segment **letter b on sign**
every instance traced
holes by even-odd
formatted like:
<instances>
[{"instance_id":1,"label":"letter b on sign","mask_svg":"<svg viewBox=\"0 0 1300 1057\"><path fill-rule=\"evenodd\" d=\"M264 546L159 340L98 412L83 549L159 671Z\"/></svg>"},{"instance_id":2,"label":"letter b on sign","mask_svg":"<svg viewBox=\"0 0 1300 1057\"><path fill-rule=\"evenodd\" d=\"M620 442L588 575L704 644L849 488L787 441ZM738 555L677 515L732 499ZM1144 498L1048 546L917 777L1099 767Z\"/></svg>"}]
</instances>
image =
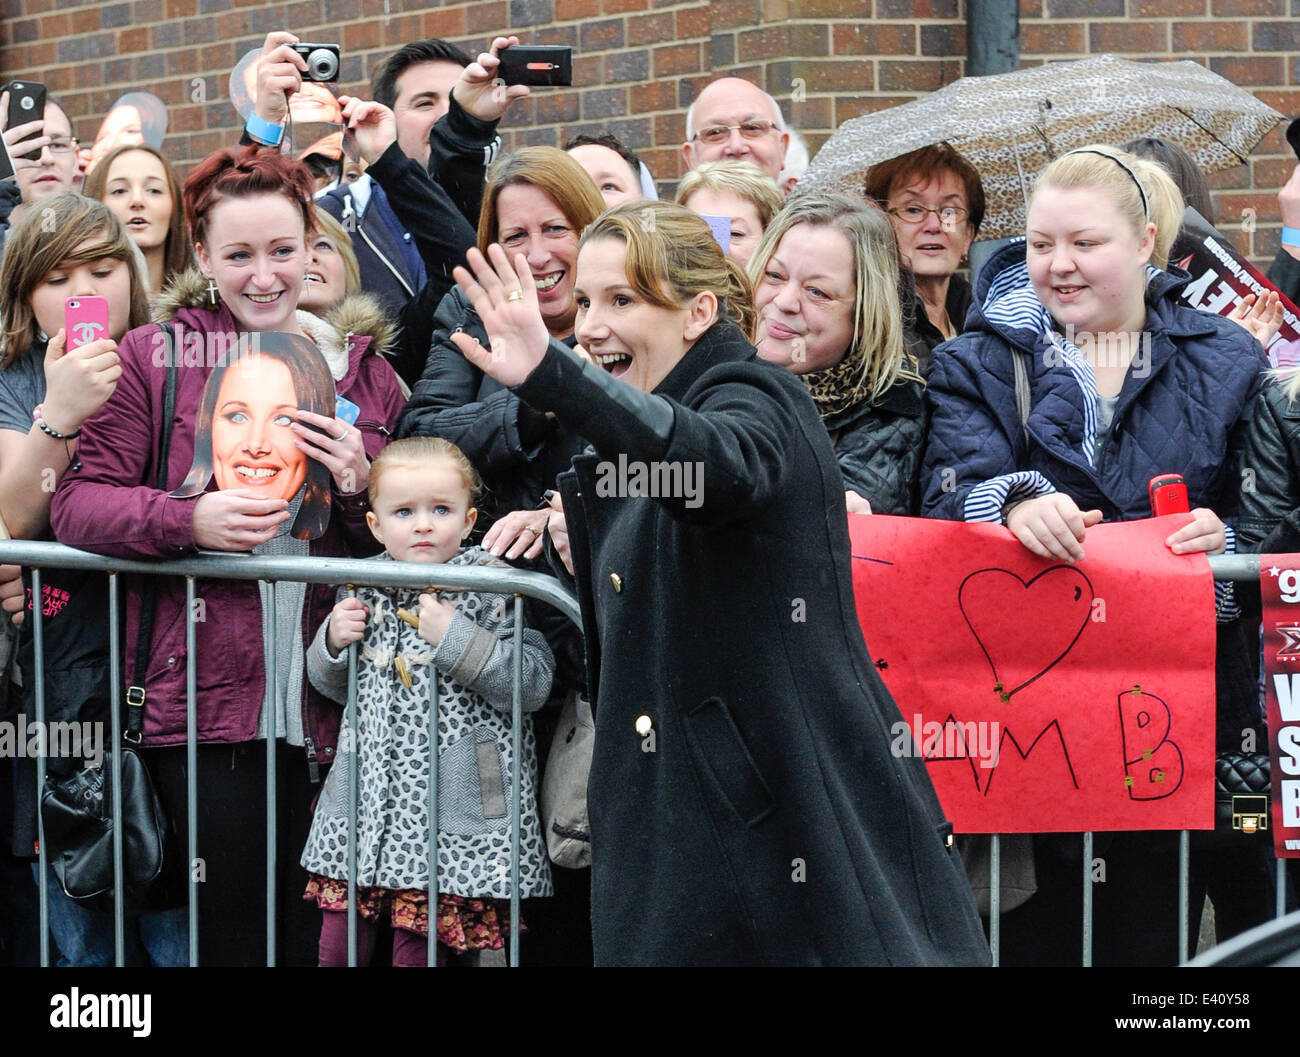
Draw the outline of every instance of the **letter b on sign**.
<instances>
[{"instance_id":1,"label":"letter b on sign","mask_svg":"<svg viewBox=\"0 0 1300 1057\"><path fill-rule=\"evenodd\" d=\"M1171 795L1180 786L1183 775L1183 757L1178 745L1169 739L1171 716L1170 708L1161 698L1135 689L1118 694L1118 699L1125 778L1124 782L1130 798L1137 800L1155 800Z\"/></svg>"}]
</instances>

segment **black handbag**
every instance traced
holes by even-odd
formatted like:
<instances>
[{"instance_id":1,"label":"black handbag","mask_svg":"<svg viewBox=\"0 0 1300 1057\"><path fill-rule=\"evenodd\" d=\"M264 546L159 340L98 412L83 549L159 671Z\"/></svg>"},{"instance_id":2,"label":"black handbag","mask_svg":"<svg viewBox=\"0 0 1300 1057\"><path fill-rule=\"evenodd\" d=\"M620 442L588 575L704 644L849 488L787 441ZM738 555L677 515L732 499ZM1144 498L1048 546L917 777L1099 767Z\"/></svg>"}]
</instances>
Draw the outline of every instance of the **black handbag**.
<instances>
[{"instance_id":1,"label":"black handbag","mask_svg":"<svg viewBox=\"0 0 1300 1057\"><path fill-rule=\"evenodd\" d=\"M1270 821L1271 787L1270 757L1268 753L1235 751L1217 753L1215 763L1215 827L1213 831L1201 831L1193 835L1200 847L1225 847L1266 834Z\"/></svg>"},{"instance_id":2,"label":"black handbag","mask_svg":"<svg viewBox=\"0 0 1300 1057\"><path fill-rule=\"evenodd\" d=\"M106 751L99 767L82 769L66 777L47 776L40 804L47 860L66 896L112 912L114 882L112 778L114 753L120 758L123 903L128 913L146 908L150 888L162 872L167 820L143 759L136 748L142 739L145 697L144 685L152 636L156 598L156 578L146 577L142 595L140 632L137 643L133 683L127 690L127 719L121 745ZM163 414L163 426L155 486L166 490L167 467L175 404L177 374L172 327L163 323L168 355Z\"/></svg>"}]
</instances>

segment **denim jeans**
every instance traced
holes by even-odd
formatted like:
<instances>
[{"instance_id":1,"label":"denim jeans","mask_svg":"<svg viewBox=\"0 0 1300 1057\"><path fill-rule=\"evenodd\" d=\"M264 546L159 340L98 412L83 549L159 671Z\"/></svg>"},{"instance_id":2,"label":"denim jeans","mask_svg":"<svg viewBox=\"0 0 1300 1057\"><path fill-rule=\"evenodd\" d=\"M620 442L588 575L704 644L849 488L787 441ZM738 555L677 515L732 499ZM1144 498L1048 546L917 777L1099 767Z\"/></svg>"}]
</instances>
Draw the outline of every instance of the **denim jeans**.
<instances>
[{"instance_id":1,"label":"denim jeans","mask_svg":"<svg viewBox=\"0 0 1300 1057\"><path fill-rule=\"evenodd\" d=\"M115 953L113 915L81 904L69 898L62 890L51 868L48 872L48 926L60 953L59 966L94 967L114 965ZM188 966L188 908L181 908L126 917L124 961L127 966ZM39 880L39 863L32 863L33 880Z\"/></svg>"}]
</instances>

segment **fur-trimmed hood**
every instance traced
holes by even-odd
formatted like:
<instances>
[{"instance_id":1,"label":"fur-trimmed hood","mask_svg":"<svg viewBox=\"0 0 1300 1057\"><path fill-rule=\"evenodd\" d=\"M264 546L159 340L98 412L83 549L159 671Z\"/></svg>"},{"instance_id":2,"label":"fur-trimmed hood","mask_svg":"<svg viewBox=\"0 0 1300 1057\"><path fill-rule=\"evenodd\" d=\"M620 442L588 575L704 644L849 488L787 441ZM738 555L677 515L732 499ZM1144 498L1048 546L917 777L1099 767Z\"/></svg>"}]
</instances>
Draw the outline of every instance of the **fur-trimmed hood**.
<instances>
[{"instance_id":1,"label":"fur-trimmed hood","mask_svg":"<svg viewBox=\"0 0 1300 1057\"><path fill-rule=\"evenodd\" d=\"M356 294L345 298L319 317L300 310L297 314L298 324L321 349L337 382L355 371L355 361L368 352L383 355L395 346L398 327L388 317L378 299L368 294ZM182 313L203 312L214 314L221 310L212 306L208 293L208 279L195 267L191 267L173 277L153 301L153 321L172 322ZM348 342L353 337L370 339L366 342ZM348 346L346 359L343 354L344 345Z\"/></svg>"}]
</instances>

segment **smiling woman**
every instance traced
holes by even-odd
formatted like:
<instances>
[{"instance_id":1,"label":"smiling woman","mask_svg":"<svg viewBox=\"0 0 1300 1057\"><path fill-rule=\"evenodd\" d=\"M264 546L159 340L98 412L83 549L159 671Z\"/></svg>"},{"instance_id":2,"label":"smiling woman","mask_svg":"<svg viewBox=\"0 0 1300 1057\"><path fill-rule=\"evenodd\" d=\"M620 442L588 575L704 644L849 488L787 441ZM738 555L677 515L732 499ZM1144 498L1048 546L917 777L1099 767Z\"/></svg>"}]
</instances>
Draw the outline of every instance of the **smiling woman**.
<instances>
[{"instance_id":1,"label":"smiling woman","mask_svg":"<svg viewBox=\"0 0 1300 1057\"><path fill-rule=\"evenodd\" d=\"M1236 459L1262 383L1263 349L1246 331L1225 318L1187 308L1177 298L1187 276L1161 270L1183 211L1181 196L1164 168L1115 148L1099 145L1064 153L1039 175L1029 204L1025 242L1005 246L982 268L969 330L935 350L926 393L932 421L922 475L924 512L930 516L1001 523L1031 552L1049 561L1080 561L1092 524L1150 517L1149 481L1157 474L1179 473L1185 481L1193 515L1164 539L1173 554L1223 554L1235 542L1231 523L1241 498ZM1096 965L1174 965L1192 953L1177 949L1177 842L1167 833L1117 833L1108 838L1109 883L1097 886L1093 957ZM1002 964L1079 964L1080 872L1045 838L1034 838L1038 894L1002 917ZM1266 919L1271 904L1266 847L1193 850L1190 906L1201 907L1207 890L1215 905L1220 937ZM1247 632L1229 596L1218 598L1217 677L1219 750L1240 750L1243 736L1263 737Z\"/></svg>"},{"instance_id":2,"label":"smiling woman","mask_svg":"<svg viewBox=\"0 0 1300 1057\"><path fill-rule=\"evenodd\" d=\"M535 408L550 410L592 444L558 480L564 502L547 524L556 557L574 575L584 618L588 684L596 726L588 793L592 852L592 924L598 965L986 964L989 957L965 880L945 837L949 832L921 759L892 755L887 732L899 713L867 654L852 599L850 547L839 467L811 399L794 375L757 359L745 333L752 313L747 278L694 213L667 203L635 203L610 209L585 233L578 256L579 335L606 359L605 370L548 337L525 260L490 246L490 265L475 251L456 277L485 322L487 341L456 334L460 351ZM698 468L697 487L652 493L600 486L611 462ZM819 615L818 621L791 620L791 598Z\"/></svg>"}]
</instances>

